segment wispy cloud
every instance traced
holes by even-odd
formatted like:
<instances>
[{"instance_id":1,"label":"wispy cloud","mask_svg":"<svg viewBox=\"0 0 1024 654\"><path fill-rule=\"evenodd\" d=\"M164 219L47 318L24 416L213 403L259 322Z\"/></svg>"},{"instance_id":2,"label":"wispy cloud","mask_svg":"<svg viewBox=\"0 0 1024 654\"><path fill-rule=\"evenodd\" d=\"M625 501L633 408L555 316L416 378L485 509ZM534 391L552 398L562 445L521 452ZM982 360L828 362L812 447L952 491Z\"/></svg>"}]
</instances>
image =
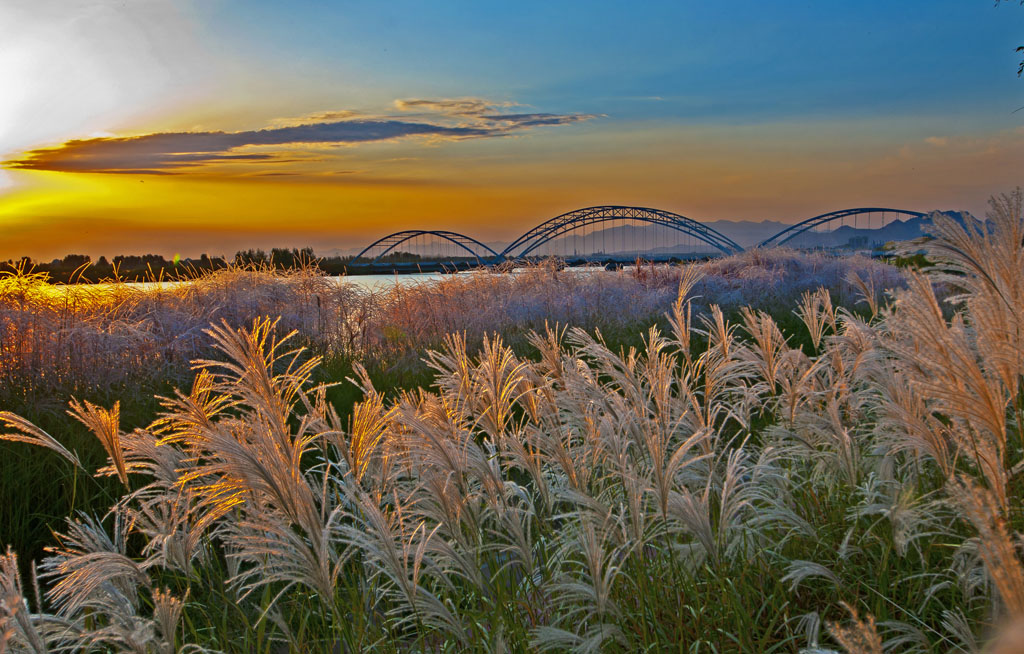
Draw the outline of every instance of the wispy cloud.
<instances>
[{"instance_id":1,"label":"wispy cloud","mask_svg":"<svg viewBox=\"0 0 1024 654\"><path fill-rule=\"evenodd\" d=\"M296 117L290 117L278 118L271 121L269 127L289 127L309 124L314 123L337 122L349 120L364 117L360 112L349 110L338 110L334 111L325 111L315 112Z\"/></svg>"},{"instance_id":2,"label":"wispy cloud","mask_svg":"<svg viewBox=\"0 0 1024 654\"><path fill-rule=\"evenodd\" d=\"M562 114L540 113L527 113L521 114L484 115L479 118L495 124L504 124L516 128L523 128L541 126L565 125L584 121L597 117L589 114Z\"/></svg>"},{"instance_id":3,"label":"wispy cloud","mask_svg":"<svg viewBox=\"0 0 1024 654\"><path fill-rule=\"evenodd\" d=\"M463 98L449 99L398 99L394 101L395 109L406 112L415 111L457 116L477 116L498 110L522 105L510 102L496 102L478 98Z\"/></svg>"},{"instance_id":4,"label":"wispy cloud","mask_svg":"<svg viewBox=\"0 0 1024 654\"><path fill-rule=\"evenodd\" d=\"M413 138L448 140L501 137L532 128L572 124L594 118L588 114L561 114L539 113L509 114L495 113L499 108L511 106L507 103L493 103L478 99L442 100L414 100L397 100L394 106L402 112L420 111L414 121L402 116L369 116L349 111L326 111L273 121L269 128L234 132L163 132L130 137L101 137L69 141L57 147L36 149L3 164L8 168L68 172L153 174L173 174L187 172L210 164L272 163L276 165L296 161L283 149L287 146L322 146L353 145Z\"/></svg>"},{"instance_id":5,"label":"wispy cloud","mask_svg":"<svg viewBox=\"0 0 1024 654\"><path fill-rule=\"evenodd\" d=\"M454 99L399 99L394 102L395 109L405 112L422 112L461 119L463 125L490 126L503 125L508 129L562 125L580 122L598 117L593 114L515 113L501 113L510 108L524 106L513 102L495 102L477 98L458 98Z\"/></svg>"}]
</instances>

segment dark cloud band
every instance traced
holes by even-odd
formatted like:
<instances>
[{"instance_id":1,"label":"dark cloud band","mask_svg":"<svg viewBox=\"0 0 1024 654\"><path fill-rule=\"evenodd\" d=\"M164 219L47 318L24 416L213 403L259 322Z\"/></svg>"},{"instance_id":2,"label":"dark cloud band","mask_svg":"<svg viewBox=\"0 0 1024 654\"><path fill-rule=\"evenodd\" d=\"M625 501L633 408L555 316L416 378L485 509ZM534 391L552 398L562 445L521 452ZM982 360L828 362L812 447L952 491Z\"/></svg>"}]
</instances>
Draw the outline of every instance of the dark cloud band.
<instances>
[{"instance_id":1,"label":"dark cloud band","mask_svg":"<svg viewBox=\"0 0 1024 654\"><path fill-rule=\"evenodd\" d=\"M445 115L451 117L449 101L408 100L402 102L405 108L442 110L439 121L412 121L389 118L358 118L309 123L237 132L196 132L156 133L133 137L71 140L58 147L33 150L19 159L3 162L7 168L70 172L165 174L183 171L210 164L269 162L282 163L281 154L238 152L239 148L249 147L299 145L340 145L387 141L415 137L451 140L505 136L516 131L534 127L570 124L591 118L582 114L489 114L479 110L460 114L464 119L460 124L444 124ZM323 112L321 116L337 116L341 112ZM460 101L466 105L483 101Z\"/></svg>"}]
</instances>

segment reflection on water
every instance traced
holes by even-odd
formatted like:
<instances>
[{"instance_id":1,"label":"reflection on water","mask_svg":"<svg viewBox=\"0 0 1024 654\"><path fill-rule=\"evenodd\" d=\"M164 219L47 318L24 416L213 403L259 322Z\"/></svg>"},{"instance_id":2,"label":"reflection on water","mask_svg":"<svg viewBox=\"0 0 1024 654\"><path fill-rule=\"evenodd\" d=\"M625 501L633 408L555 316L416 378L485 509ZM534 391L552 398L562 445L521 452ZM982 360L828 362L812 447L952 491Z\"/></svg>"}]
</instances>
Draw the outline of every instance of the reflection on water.
<instances>
[{"instance_id":1,"label":"reflection on water","mask_svg":"<svg viewBox=\"0 0 1024 654\"><path fill-rule=\"evenodd\" d=\"M358 286L370 291L384 290L399 285L407 285L420 282L442 279L444 275L438 272L431 272L427 273L395 274L339 276L329 278L340 283L344 282Z\"/></svg>"},{"instance_id":2,"label":"reflection on water","mask_svg":"<svg viewBox=\"0 0 1024 654\"><path fill-rule=\"evenodd\" d=\"M445 275L436 272L422 273L378 275L332 276L326 278L337 283L348 283L369 291L379 291L388 289L398 285L406 285L442 279ZM58 293L71 291L75 292L98 293L114 288L115 284L101 282L84 284L57 284L40 287ZM169 289L191 282L187 281L152 281L150 282L119 282L117 286L146 290ZM469 272L459 274L477 274Z\"/></svg>"},{"instance_id":3,"label":"reflection on water","mask_svg":"<svg viewBox=\"0 0 1024 654\"><path fill-rule=\"evenodd\" d=\"M439 272L431 272L427 273L378 275L357 275L344 277L340 276L331 277L332 280L343 281L359 286L371 291L385 290L396 285L408 285L428 281L433 281L453 277ZM575 273L584 273L605 272L604 268L600 266L571 266L562 268L562 272ZM490 270L469 270L455 273L456 278L468 275L495 274ZM511 271L505 271L500 274L520 274L527 271L527 268L516 268Z\"/></svg>"}]
</instances>

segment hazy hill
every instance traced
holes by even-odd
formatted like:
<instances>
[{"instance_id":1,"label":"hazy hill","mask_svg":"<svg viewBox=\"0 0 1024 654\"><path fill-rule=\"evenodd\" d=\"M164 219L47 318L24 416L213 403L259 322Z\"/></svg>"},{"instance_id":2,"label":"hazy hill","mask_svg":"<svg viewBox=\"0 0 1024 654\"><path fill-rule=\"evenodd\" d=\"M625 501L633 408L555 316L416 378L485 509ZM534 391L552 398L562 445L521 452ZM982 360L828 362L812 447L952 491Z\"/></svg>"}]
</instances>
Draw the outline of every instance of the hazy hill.
<instances>
[{"instance_id":1,"label":"hazy hill","mask_svg":"<svg viewBox=\"0 0 1024 654\"><path fill-rule=\"evenodd\" d=\"M685 244L685 238L673 230L659 226L622 225L608 228L583 235L575 231L555 240L536 253L573 254L579 252L604 251L610 253L646 252L655 253L668 253L685 251L712 252L715 248L699 243L692 247ZM787 246L802 248L844 248L862 249L878 247L888 242L910 240L923 236L931 221L930 217L896 220L881 228L871 229L847 225L836 227L824 232L806 232L787 242ZM756 221L717 220L704 223L744 247L754 246L784 229L791 224L774 220ZM355 248L336 248L318 253L322 256L353 255L361 250L362 246ZM958 221L978 221L969 212L943 211ZM507 246L507 242L492 241L485 243L499 253Z\"/></svg>"},{"instance_id":2,"label":"hazy hill","mask_svg":"<svg viewBox=\"0 0 1024 654\"><path fill-rule=\"evenodd\" d=\"M787 242L788 246L802 248L830 248L834 247L877 248L888 242L913 240L926 234L927 227L931 224L933 215L942 213L962 223L969 222L979 222L969 212L951 211L940 212L936 211L923 218L912 218L891 223L880 229L860 229L850 226L841 226L826 232L806 232Z\"/></svg>"}]
</instances>

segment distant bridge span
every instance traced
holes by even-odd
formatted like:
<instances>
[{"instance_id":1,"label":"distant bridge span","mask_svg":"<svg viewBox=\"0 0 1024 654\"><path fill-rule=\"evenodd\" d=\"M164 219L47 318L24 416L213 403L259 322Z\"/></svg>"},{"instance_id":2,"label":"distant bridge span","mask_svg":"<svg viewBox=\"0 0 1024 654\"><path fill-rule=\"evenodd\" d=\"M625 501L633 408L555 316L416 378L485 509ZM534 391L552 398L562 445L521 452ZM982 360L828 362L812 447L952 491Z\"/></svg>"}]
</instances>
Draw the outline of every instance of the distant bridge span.
<instances>
[{"instance_id":1,"label":"distant bridge span","mask_svg":"<svg viewBox=\"0 0 1024 654\"><path fill-rule=\"evenodd\" d=\"M523 234L502 251L501 256L508 258L520 258L525 257L544 244L575 230L594 224L626 219L664 226L684 233L728 255L743 251L742 247L721 233L697 221L678 214L662 210L642 207L604 205L580 209L557 216L537 226Z\"/></svg>"},{"instance_id":2,"label":"distant bridge span","mask_svg":"<svg viewBox=\"0 0 1024 654\"><path fill-rule=\"evenodd\" d=\"M370 264L377 263L381 258L403 243L420 236L430 236L448 241L482 263L484 259L497 259L501 256L488 246L473 238L459 233L442 230L405 230L388 235L372 243L361 251L352 261L357 261L362 258L368 258L367 253L376 248L380 249L374 256Z\"/></svg>"},{"instance_id":3,"label":"distant bridge span","mask_svg":"<svg viewBox=\"0 0 1024 654\"><path fill-rule=\"evenodd\" d=\"M813 217L787 227L776 234L761 242L755 247L764 248L779 246L796 237L818 226L836 221L842 221L846 218L867 214L879 213L884 214L889 213L914 217L923 217L927 215L921 212L889 208L871 207L862 207L829 212Z\"/></svg>"},{"instance_id":4,"label":"distant bridge span","mask_svg":"<svg viewBox=\"0 0 1024 654\"><path fill-rule=\"evenodd\" d=\"M352 261L367 260L372 265L400 245L418 237L431 237L454 244L456 250L465 253L461 258L475 258L479 264L492 263L507 259L520 259L535 253L540 247L572 232L596 224L626 220L670 228L688 236L727 255L735 254L745 250L738 243L720 232L700 222L672 212L653 208L612 205L602 205L579 209L556 216L532 228L516 239L499 253L487 245L471 237L456 232L441 230L406 230L387 235L364 248ZM824 213L789 226L758 244L758 249L779 246L819 226L866 214L884 214L892 214L911 217L926 217L926 213L916 211L877 207L860 207Z\"/></svg>"}]
</instances>

